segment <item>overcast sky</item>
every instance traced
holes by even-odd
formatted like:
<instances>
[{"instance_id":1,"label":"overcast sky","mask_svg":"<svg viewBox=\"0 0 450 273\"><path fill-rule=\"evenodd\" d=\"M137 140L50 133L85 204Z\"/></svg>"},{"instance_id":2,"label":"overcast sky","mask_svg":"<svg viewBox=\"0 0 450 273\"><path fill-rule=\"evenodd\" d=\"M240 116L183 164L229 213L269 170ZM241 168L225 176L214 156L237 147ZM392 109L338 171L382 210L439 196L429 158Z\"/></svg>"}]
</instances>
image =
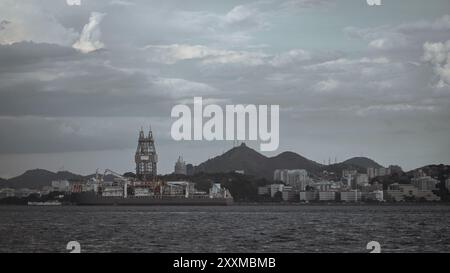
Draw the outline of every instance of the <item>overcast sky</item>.
<instances>
[{"instance_id":1,"label":"overcast sky","mask_svg":"<svg viewBox=\"0 0 450 273\"><path fill-rule=\"evenodd\" d=\"M50 1L0 0L0 177L12 177L32 168L43 168L55 171L63 169L84 174L94 173L96 168L108 168L121 172L134 170L134 155L139 127L152 125L160 161L158 165L160 173L170 173L179 154L195 165L232 147L232 142L175 142L170 138L171 110L175 104L192 101L195 95L219 104L280 104L280 146L278 151L264 154L272 156L288 149L320 163L336 158L340 161L353 156L368 156L383 165L398 164L407 170L434 163L450 164L450 6L449 0L384 0L381 7L369 7L364 0L333 1L329 0L193 1L66 0ZM258 148L258 143L248 143L251 147Z\"/></svg>"}]
</instances>

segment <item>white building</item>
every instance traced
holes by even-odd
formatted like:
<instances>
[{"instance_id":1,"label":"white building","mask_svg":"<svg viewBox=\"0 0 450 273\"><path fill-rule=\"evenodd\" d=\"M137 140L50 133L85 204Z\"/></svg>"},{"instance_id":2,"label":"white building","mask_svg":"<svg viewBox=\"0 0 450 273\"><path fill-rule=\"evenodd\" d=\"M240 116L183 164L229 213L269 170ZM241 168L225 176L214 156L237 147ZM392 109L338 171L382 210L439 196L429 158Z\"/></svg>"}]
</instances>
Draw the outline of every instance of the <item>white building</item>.
<instances>
[{"instance_id":1,"label":"white building","mask_svg":"<svg viewBox=\"0 0 450 273\"><path fill-rule=\"evenodd\" d=\"M386 168L382 167L378 168L369 167L368 169L367 167L367 174L369 179L371 179L375 177L382 176L390 175L391 173L391 168Z\"/></svg>"},{"instance_id":2,"label":"white building","mask_svg":"<svg viewBox=\"0 0 450 273\"><path fill-rule=\"evenodd\" d=\"M370 191L372 192L363 191L362 194L362 199L368 201L377 201L381 202L384 201L384 195L382 190L381 190Z\"/></svg>"},{"instance_id":3,"label":"white building","mask_svg":"<svg viewBox=\"0 0 450 273\"><path fill-rule=\"evenodd\" d=\"M294 201L296 196L296 192L294 190L292 186L287 186L283 187L282 195L282 199L285 201Z\"/></svg>"},{"instance_id":4,"label":"white building","mask_svg":"<svg viewBox=\"0 0 450 273\"><path fill-rule=\"evenodd\" d=\"M369 184L369 176L366 174L364 174L358 173L355 178L356 182L356 184L361 186L365 186Z\"/></svg>"},{"instance_id":5,"label":"white building","mask_svg":"<svg viewBox=\"0 0 450 273\"><path fill-rule=\"evenodd\" d=\"M303 191L299 192L299 197L300 201L306 202L313 201L317 200L318 198L318 192L314 191Z\"/></svg>"},{"instance_id":6,"label":"white building","mask_svg":"<svg viewBox=\"0 0 450 273\"><path fill-rule=\"evenodd\" d=\"M429 191L436 190L436 186L439 182L438 180L433 178L429 176L425 176L421 177L413 178L411 180L411 184L418 188L420 190L427 190Z\"/></svg>"},{"instance_id":7,"label":"white building","mask_svg":"<svg viewBox=\"0 0 450 273\"><path fill-rule=\"evenodd\" d=\"M319 191L319 201L335 201L336 197L336 192L332 191Z\"/></svg>"},{"instance_id":8,"label":"white building","mask_svg":"<svg viewBox=\"0 0 450 273\"><path fill-rule=\"evenodd\" d=\"M295 169L291 170L285 169L278 169L274 171L274 181L280 181L286 184L287 185L292 186L297 190L299 190L304 191L305 189L312 181L308 176L308 174L306 170L302 169Z\"/></svg>"},{"instance_id":9,"label":"white building","mask_svg":"<svg viewBox=\"0 0 450 273\"><path fill-rule=\"evenodd\" d=\"M312 185L317 191L321 191L325 192L326 191L330 191L332 189L333 185L334 184L330 181L323 180L312 184Z\"/></svg>"},{"instance_id":10,"label":"white building","mask_svg":"<svg viewBox=\"0 0 450 273\"><path fill-rule=\"evenodd\" d=\"M51 182L52 191L64 192L68 192L72 190L71 189L69 181L65 180L56 180Z\"/></svg>"},{"instance_id":11,"label":"white building","mask_svg":"<svg viewBox=\"0 0 450 273\"><path fill-rule=\"evenodd\" d=\"M388 189L385 193L386 200L399 202L404 201L408 201L408 199L416 200L435 201L440 201L441 198L433 193L431 190L419 190L416 186L409 184L401 184L395 183L390 185L389 185Z\"/></svg>"},{"instance_id":12,"label":"white building","mask_svg":"<svg viewBox=\"0 0 450 273\"><path fill-rule=\"evenodd\" d=\"M287 176L288 170L286 169L276 169L274 172L274 181L280 181L286 183L287 181Z\"/></svg>"},{"instance_id":13,"label":"white building","mask_svg":"<svg viewBox=\"0 0 450 273\"><path fill-rule=\"evenodd\" d=\"M361 191L353 190L349 191L344 191L340 192L340 200L344 202L356 202L361 200L362 195Z\"/></svg>"},{"instance_id":14,"label":"white building","mask_svg":"<svg viewBox=\"0 0 450 273\"><path fill-rule=\"evenodd\" d=\"M282 192L284 187L284 185L282 184L272 184L270 185L269 186L269 192L271 197L273 198L276 193L278 192Z\"/></svg>"},{"instance_id":15,"label":"white building","mask_svg":"<svg viewBox=\"0 0 450 273\"><path fill-rule=\"evenodd\" d=\"M277 192L281 192L281 194L286 186L283 184L271 184L269 185L258 187L258 195L269 195L273 198ZM287 187L287 190L291 190L293 188L291 187Z\"/></svg>"},{"instance_id":16,"label":"white building","mask_svg":"<svg viewBox=\"0 0 450 273\"><path fill-rule=\"evenodd\" d=\"M4 188L0 189L0 200L1 198L14 197L15 195L15 190L11 188Z\"/></svg>"}]
</instances>

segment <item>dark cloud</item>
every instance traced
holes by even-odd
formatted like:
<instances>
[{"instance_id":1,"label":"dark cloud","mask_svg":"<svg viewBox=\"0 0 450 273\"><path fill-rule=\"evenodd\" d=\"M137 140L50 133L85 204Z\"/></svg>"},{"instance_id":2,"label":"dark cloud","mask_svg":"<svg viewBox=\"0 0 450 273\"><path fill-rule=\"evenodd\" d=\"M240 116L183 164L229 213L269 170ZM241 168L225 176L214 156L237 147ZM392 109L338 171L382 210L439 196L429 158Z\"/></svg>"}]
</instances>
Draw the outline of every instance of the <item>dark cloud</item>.
<instances>
[{"instance_id":1,"label":"dark cloud","mask_svg":"<svg viewBox=\"0 0 450 273\"><path fill-rule=\"evenodd\" d=\"M280 150L294 150L317 161L336 156L340 159L361 154L374 158L384 164L399 164L409 168L437 161L450 162L448 145L450 110L450 89L448 85L437 86L436 82L445 78L446 60L439 60L441 52L447 54L445 46L450 28L448 16L437 16L431 20L420 20L389 25L381 21L374 27L354 20L339 34L365 46L361 48L342 48L337 46L328 51L305 50L299 46L295 36L301 36L305 30L294 21L298 16L319 10L325 14L309 22L328 22L333 1L259 1L238 5L200 1L188 5L182 1L136 1L132 3L105 1L90 1L79 6L66 6L64 1L46 2L41 6L26 1L20 4L21 9L0 9L0 18L27 30L19 35L7 24L1 22L0 44L0 162L6 162L8 156L31 165L26 158L45 158L39 166L53 166L58 155L83 169L87 160L96 166L100 154L122 154L127 160L135 145L136 129L151 124L156 133L163 172L169 172L179 153L195 164L228 148L232 144L203 142L176 143L170 139L170 109L177 103L190 102L195 95L223 104L279 104L281 108L280 133ZM100 34L95 39L103 45L99 50L80 52L71 47L78 40L93 11L105 14L95 25ZM316 37L316 44L333 43L335 38L308 34L304 37ZM27 19L29 6L37 8L34 26ZM257 43L263 41L275 41L283 36L283 47ZM19 168L0 171L4 173L19 172ZM424 58L424 45L427 41L428 58ZM118 167L124 160L110 160ZM324 31L331 26L317 24ZM43 10L48 11L51 16L43 17ZM286 33L273 33L282 28ZM86 33L84 41L91 41ZM38 36L46 31L50 34Z\"/></svg>"}]
</instances>

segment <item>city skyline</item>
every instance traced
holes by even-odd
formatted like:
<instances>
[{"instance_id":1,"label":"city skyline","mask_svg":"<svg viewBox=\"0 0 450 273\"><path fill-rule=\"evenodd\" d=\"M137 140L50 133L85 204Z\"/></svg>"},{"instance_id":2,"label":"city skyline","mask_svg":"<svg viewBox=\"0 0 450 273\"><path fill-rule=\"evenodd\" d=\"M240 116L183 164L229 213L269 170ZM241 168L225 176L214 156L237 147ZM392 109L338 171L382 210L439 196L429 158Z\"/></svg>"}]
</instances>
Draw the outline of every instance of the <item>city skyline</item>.
<instances>
[{"instance_id":1,"label":"city skyline","mask_svg":"<svg viewBox=\"0 0 450 273\"><path fill-rule=\"evenodd\" d=\"M122 172L134 170L135 144L138 130L151 124L159 157L158 169L163 173L170 173L177 158L182 155L185 161L196 165L231 148L234 141L173 141L170 135L170 111L175 104L191 102L193 96L202 96L206 102L220 105L231 104L280 104L280 144L277 151L262 154L272 156L285 151L292 151L319 163L337 158L341 161L356 156L369 157L384 166L399 165L406 171L431 164L450 164L449 126L450 112L450 12L447 1L383 1L383 7L369 7L364 1L298 0L274 1L175 1L80 1L80 5L70 5L65 1L7 1L0 2L0 177L7 178L18 175L29 169L41 168L56 171L62 168L81 174L91 174L98 168ZM258 148L259 142L245 142L252 148Z\"/></svg>"}]
</instances>

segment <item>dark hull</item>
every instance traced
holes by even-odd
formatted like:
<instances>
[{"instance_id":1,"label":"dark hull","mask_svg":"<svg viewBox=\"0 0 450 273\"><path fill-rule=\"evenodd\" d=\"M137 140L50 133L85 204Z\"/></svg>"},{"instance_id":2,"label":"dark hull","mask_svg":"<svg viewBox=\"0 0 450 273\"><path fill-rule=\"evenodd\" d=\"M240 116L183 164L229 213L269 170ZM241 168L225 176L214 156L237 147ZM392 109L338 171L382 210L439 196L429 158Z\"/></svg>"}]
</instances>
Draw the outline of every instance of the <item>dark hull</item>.
<instances>
[{"instance_id":1,"label":"dark hull","mask_svg":"<svg viewBox=\"0 0 450 273\"><path fill-rule=\"evenodd\" d=\"M196 206L200 205L203 206L224 206L233 204L233 199L229 198L205 198L193 197L189 198L179 197L133 197L133 196L125 198L121 197L105 197L94 194L94 193L87 192L85 193L80 193L72 194L72 200L75 204L80 205L114 205L135 206L168 205L172 205L181 206L179 205Z\"/></svg>"}]
</instances>

